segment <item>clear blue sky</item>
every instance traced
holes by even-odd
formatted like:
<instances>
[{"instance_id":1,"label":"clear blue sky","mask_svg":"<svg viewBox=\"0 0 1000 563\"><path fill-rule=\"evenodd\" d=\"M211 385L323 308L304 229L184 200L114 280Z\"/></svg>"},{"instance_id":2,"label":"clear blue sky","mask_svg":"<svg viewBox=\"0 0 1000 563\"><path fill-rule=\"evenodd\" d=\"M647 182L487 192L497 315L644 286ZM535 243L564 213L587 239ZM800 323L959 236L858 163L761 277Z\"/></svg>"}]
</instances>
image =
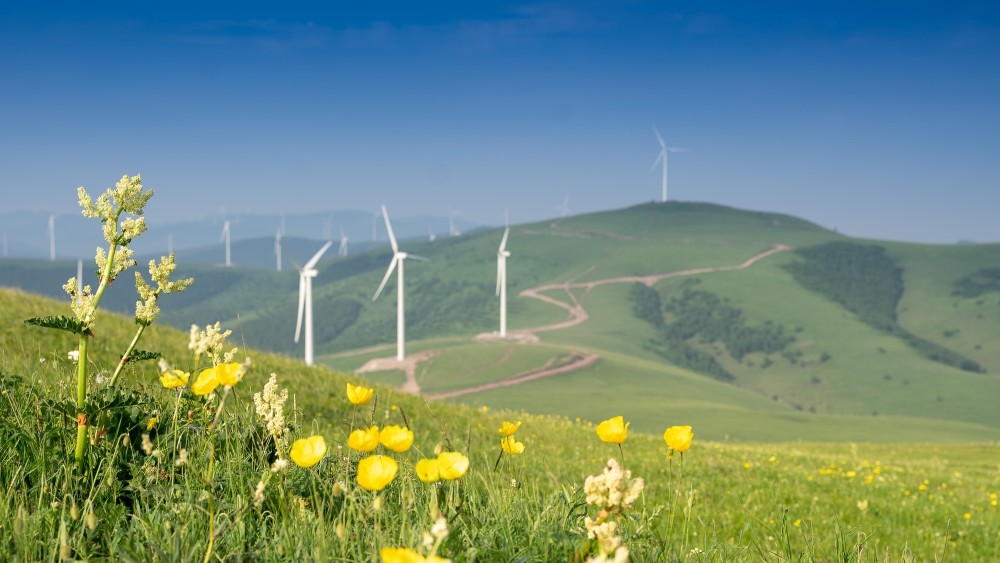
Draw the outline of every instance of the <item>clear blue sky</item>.
<instances>
[{"instance_id":1,"label":"clear blue sky","mask_svg":"<svg viewBox=\"0 0 1000 563\"><path fill-rule=\"evenodd\" d=\"M372 209L385 202L393 215L446 214L450 206L477 223L501 223L505 207L515 223L551 217L566 197L574 213L619 208L660 197L659 173L649 171L659 148L650 126L657 125L669 144L689 149L670 156L670 198L790 213L855 236L928 242L1000 241L1000 18L994 2L852 2L580 1L484 3L466 2L345 2L323 7L274 2L3 2L0 13L0 212L25 209L75 213L75 187L82 184L96 194L125 173L140 173L157 192L148 212L155 223L220 213Z\"/></svg>"}]
</instances>

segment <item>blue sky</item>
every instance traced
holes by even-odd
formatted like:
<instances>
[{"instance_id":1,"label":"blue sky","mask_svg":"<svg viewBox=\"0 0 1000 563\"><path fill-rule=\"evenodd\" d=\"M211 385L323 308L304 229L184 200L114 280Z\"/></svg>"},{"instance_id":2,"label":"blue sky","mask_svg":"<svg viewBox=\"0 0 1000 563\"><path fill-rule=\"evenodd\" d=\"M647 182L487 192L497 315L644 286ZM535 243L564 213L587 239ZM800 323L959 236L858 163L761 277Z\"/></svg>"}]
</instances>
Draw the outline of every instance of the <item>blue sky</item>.
<instances>
[{"instance_id":1,"label":"blue sky","mask_svg":"<svg viewBox=\"0 0 1000 563\"><path fill-rule=\"evenodd\" d=\"M147 212L153 223L230 213L365 209L385 203L393 216L461 213L472 222L499 224L507 208L514 223L553 217L566 197L574 213L620 208L660 197L659 173L649 171L659 149L651 126L656 125L670 144L688 149L670 156L670 198L794 214L853 236L926 242L1000 241L1000 17L991 2L745 2L624 0L526 3L432 2L331 3L325 7L287 3L69 3L5 2L0 9L0 210L75 212L75 186L99 193L124 173L141 173L157 194Z\"/></svg>"}]
</instances>

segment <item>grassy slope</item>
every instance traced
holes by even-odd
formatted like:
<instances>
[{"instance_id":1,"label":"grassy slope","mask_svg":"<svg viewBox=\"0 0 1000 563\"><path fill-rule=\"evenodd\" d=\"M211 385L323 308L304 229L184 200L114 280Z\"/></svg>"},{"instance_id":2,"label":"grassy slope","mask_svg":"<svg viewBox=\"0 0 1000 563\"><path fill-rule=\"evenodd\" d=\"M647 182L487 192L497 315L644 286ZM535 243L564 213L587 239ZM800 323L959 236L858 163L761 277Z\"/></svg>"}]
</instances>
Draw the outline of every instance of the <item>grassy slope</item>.
<instances>
[{"instance_id":1,"label":"grassy slope","mask_svg":"<svg viewBox=\"0 0 1000 563\"><path fill-rule=\"evenodd\" d=\"M729 297L754 322L771 319L803 331L797 335L805 364L793 365L778 356L767 370L722 360L739 378L739 388L714 395L712 410L747 409L741 402L750 395L761 412L834 414L863 416L867 421L884 421L890 413L999 426L987 397L994 396L996 377L972 376L919 358L900 342L860 325L849 313L796 285L778 265L794 258L782 253L743 271L704 275L702 287ZM844 238L789 216L741 211L707 204L651 205L514 227L509 244L510 326L515 329L563 320L563 310L532 300L514 297L520 289L550 282L591 280L623 274L654 273L703 266L734 265L777 242L801 246ZM417 372L428 391L450 389L461 375L476 371L467 381L507 377L516 373L487 369L472 348L447 348L497 326L494 259L499 230L471 236L405 245L408 251L430 257L431 261L407 263L408 352L441 347L442 353ZM998 317L972 307L990 307L992 296L979 305L962 302L951 309L950 282L966 270L995 258L997 247L928 247L913 245L889 245L907 269L907 293L900 308L901 323L915 332L953 347L990 367L996 365ZM226 318L238 331L243 322L272 328L274 336L263 339L270 346L299 356L301 344L292 344L297 288L295 274L195 267L196 284L190 294L165 298L164 319L182 326ZM641 386L671 382L676 373L642 345L652 336L650 327L631 316L626 284L575 291L593 317L588 323L568 330L542 334L544 342L566 347L583 345L599 351L615 369L639 373L622 375L648 413L637 415L637 424L689 399L679 392L648 394ZM383 274L388 255L384 250L322 262L314 287L317 304L347 297L363 304L359 321L333 341L317 343L317 359L341 370L357 369L366 359L392 354L396 308L393 279L382 299L371 304L371 292ZM568 384L566 392L538 402L547 410L598 419L605 410L593 401L572 398L588 380L562 376L553 381L531 385ZM753 431L777 440L799 437L799 429L765 416ZM544 363L537 350L519 352L511 368ZM946 340L934 325L945 311L953 313L946 325L960 331ZM359 355L333 354L338 351L382 342L383 350ZM516 397L531 389L523 387L467 399L492 403L492 395ZM604 400L607 410L631 404L632 396L622 393ZM126 285L110 297L130 307L132 289ZM385 372L371 377L397 384L403 380L399 372ZM658 287L665 292L675 291L679 280L664 280ZM645 360L650 364L635 368L628 359ZM54 274L56 291L66 274ZM818 362L821 353L831 354L830 362ZM961 430L947 431L948 437L961 438ZM715 438L727 435L720 423ZM552 348L552 358L566 352ZM825 438L826 431L806 434ZM763 358L749 358L758 367ZM967 436L981 437L981 428Z\"/></svg>"}]
</instances>

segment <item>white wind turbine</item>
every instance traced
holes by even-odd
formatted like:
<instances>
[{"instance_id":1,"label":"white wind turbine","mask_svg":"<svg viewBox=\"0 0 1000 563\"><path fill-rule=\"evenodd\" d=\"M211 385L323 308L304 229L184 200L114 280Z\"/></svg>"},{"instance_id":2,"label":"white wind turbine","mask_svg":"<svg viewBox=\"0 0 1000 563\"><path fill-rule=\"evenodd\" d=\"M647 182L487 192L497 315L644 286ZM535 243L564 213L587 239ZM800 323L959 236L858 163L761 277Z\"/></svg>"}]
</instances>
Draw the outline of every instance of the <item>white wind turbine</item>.
<instances>
[{"instance_id":1,"label":"white wind turbine","mask_svg":"<svg viewBox=\"0 0 1000 563\"><path fill-rule=\"evenodd\" d=\"M505 230L498 249L497 258L497 282L496 293L500 298L500 337L506 337L507 329L507 321L506 316L507 310L507 297L506 258L510 256L510 252L506 250L506 244L510 230L508 225Z\"/></svg>"},{"instance_id":2,"label":"white wind turbine","mask_svg":"<svg viewBox=\"0 0 1000 563\"><path fill-rule=\"evenodd\" d=\"M225 220L220 238L220 242L225 241L225 266L230 268L231 264L231 223L229 220Z\"/></svg>"},{"instance_id":3,"label":"white wind turbine","mask_svg":"<svg viewBox=\"0 0 1000 563\"><path fill-rule=\"evenodd\" d=\"M653 126L654 132L661 147L661 150L650 169L651 172L662 159L662 202L666 202L668 197L668 154L671 152L682 152L687 149L676 147L668 147L664 140L655 126Z\"/></svg>"},{"instance_id":4,"label":"white wind turbine","mask_svg":"<svg viewBox=\"0 0 1000 563\"><path fill-rule=\"evenodd\" d=\"M453 237L460 236L461 232L455 227L454 222L454 216L462 212L449 209L449 234Z\"/></svg>"},{"instance_id":5,"label":"white wind turbine","mask_svg":"<svg viewBox=\"0 0 1000 563\"><path fill-rule=\"evenodd\" d=\"M407 257L421 259L424 258L400 251L392 229L386 209L384 204L381 209L392 249L394 254L385 275L373 297L373 302L379 297L394 269L397 269L397 360L402 361L405 356L405 320L404 297L404 262Z\"/></svg>"},{"instance_id":6,"label":"white wind turbine","mask_svg":"<svg viewBox=\"0 0 1000 563\"><path fill-rule=\"evenodd\" d=\"M562 217L567 217L571 211L568 203L570 198L566 197L561 205L556 206L556 210L560 211Z\"/></svg>"},{"instance_id":7,"label":"white wind turbine","mask_svg":"<svg viewBox=\"0 0 1000 563\"><path fill-rule=\"evenodd\" d=\"M294 341L298 343L304 322L305 331L304 357L307 366L313 366L313 325L312 278L316 277L318 272L314 267L328 248L332 245L332 241L328 241L305 265L299 268L299 302Z\"/></svg>"},{"instance_id":8,"label":"white wind turbine","mask_svg":"<svg viewBox=\"0 0 1000 563\"><path fill-rule=\"evenodd\" d=\"M340 228L340 243L338 253L339 256L344 257L348 255L348 238L345 234L342 225Z\"/></svg>"},{"instance_id":9,"label":"white wind turbine","mask_svg":"<svg viewBox=\"0 0 1000 563\"><path fill-rule=\"evenodd\" d=\"M275 238L274 250L276 258L276 271L282 271L282 231L280 227L276 229Z\"/></svg>"},{"instance_id":10,"label":"white wind turbine","mask_svg":"<svg viewBox=\"0 0 1000 563\"><path fill-rule=\"evenodd\" d=\"M50 251L50 261L55 261L56 254L55 253L55 215L50 215L48 219L48 232Z\"/></svg>"}]
</instances>

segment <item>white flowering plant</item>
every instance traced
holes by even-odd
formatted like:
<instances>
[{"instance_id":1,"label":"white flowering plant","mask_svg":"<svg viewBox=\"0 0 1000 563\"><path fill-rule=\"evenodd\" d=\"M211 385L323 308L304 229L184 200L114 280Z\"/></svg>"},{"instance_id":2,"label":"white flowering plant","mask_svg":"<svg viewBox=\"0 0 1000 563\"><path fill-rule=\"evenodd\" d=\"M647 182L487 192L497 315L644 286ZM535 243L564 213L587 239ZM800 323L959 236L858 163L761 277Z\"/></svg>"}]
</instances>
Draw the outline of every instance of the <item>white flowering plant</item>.
<instances>
[{"instance_id":1,"label":"white flowering plant","mask_svg":"<svg viewBox=\"0 0 1000 563\"><path fill-rule=\"evenodd\" d=\"M96 289L89 285L84 286L75 278L70 278L63 287L69 297L72 316L52 316L27 319L24 324L68 331L78 336L79 345L70 358L75 362L77 379L75 409L77 435L74 459L78 466L83 464L88 443L88 433L96 419L107 416L109 411L135 405L136 399L114 395L104 401L88 402L88 342L94 335L94 327L102 297L115 279L126 270L136 265L130 243L147 230L143 210L154 192L143 187L141 175L132 176L124 175L117 183L94 200L82 186L77 189L78 202L85 217L100 220L107 248L98 247L95 256L98 278ZM135 275L139 299L136 304L135 322L138 326L136 333L118 362L106 387L114 389L125 366L131 362L160 358L158 353L140 350L136 348L145 328L154 322L159 314L158 301L161 294L184 291L194 280L190 278L174 281L169 279L175 268L174 259L171 255L149 263L149 273L152 283L147 282L138 271Z\"/></svg>"}]
</instances>

